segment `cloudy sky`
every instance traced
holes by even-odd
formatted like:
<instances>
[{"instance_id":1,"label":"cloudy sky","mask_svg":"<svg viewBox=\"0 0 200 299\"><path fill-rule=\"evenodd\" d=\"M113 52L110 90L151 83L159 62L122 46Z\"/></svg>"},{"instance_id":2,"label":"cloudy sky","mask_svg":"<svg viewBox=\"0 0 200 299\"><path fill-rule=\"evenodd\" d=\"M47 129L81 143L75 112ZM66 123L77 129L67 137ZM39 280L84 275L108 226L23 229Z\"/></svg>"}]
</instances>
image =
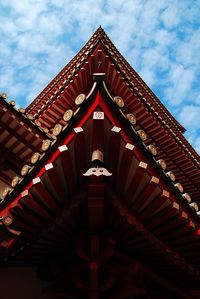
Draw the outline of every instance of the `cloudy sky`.
<instances>
[{"instance_id":1,"label":"cloudy sky","mask_svg":"<svg viewBox=\"0 0 200 299\"><path fill-rule=\"evenodd\" d=\"M78 0L0 0L0 34L1 38L0 55L0 92L7 92L10 99L15 99L19 107L26 107L58 72L71 59L90 37L100 24L103 27L118 49L172 113L187 130L186 136L200 154L200 36L200 0Z\"/></svg>"}]
</instances>

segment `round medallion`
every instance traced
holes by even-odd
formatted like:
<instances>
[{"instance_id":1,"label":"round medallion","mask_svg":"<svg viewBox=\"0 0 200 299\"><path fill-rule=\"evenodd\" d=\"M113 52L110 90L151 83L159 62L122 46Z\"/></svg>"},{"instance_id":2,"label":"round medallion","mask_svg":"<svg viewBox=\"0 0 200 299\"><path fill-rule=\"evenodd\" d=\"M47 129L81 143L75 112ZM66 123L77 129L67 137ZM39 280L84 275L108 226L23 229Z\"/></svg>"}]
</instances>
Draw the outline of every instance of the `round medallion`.
<instances>
[{"instance_id":1,"label":"round medallion","mask_svg":"<svg viewBox=\"0 0 200 299\"><path fill-rule=\"evenodd\" d=\"M29 169L29 166L28 165L24 165L21 170L21 175L24 176L28 173Z\"/></svg>"},{"instance_id":2,"label":"round medallion","mask_svg":"<svg viewBox=\"0 0 200 299\"><path fill-rule=\"evenodd\" d=\"M32 114L28 114L27 116L29 120L33 120L34 118Z\"/></svg>"},{"instance_id":3,"label":"round medallion","mask_svg":"<svg viewBox=\"0 0 200 299\"><path fill-rule=\"evenodd\" d=\"M71 119L73 115L73 111L70 109L69 109L66 111L65 112L63 116L63 120L67 122Z\"/></svg>"},{"instance_id":4,"label":"round medallion","mask_svg":"<svg viewBox=\"0 0 200 299\"><path fill-rule=\"evenodd\" d=\"M191 203L191 198L189 194L190 193L185 193L182 195L185 200L189 203Z\"/></svg>"},{"instance_id":5,"label":"round medallion","mask_svg":"<svg viewBox=\"0 0 200 299\"><path fill-rule=\"evenodd\" d=\"M118 107L123 108L124 106L124 102L122 98L120 96L116 96L115 98L114 96L114 101L117 105Z\"/></svg>"},{"instance_id":6,"label":"round medallion","mask_svg":"<svg viewBox=\"0 0 200 299\"><path fill-rule=\"evenodd\" d=\"M175 186L182 194L183 191L183 187L181 183L176 183Z\"/></svg>"},{"instance_id":7,"label":"round medallion","mask_svg":"<svg viewBox=\"0 0 200 299\"><path fill-rule=\"evenodd\" d=\"M127 118L132 125L135 125L136 123L136 116L135 118L134 114L130 113L128 115L127 113Z\"/></svg>"},{"instance_id":8,"label":"round medallion","mask_svg":"<svg viewBox=\"0 0 200 299\"><path fill-rule=\"evenodd\" d=\"M146 141L147 139L147 135L144 130L138 130L137 132L140 137L143 141Z\"/></svg>"},{"instance_id":9,"label":"round medallion","mask_svg":"<svg viewBox=\"0 0 200 299\"><path fill-rule=\"evenodd\" d=\"M20 179L18 176L15 176L12 181L11 184L13 188L19 183Z\"/></svg>"},{"instance_id":10,"label":"round medallion","mask_svg":"<svg viewBox=\"0 0 200 299\"><path fill-rule=\"evenodd\" d=\"M155 156L156 154L157 156L157 150L155 146L151 144L152 145L147 146L147 148L151 153L151 154Z\"/></svg>"},{"instance_id":11,"label":"round medallion","mask_svg":"<svg viewBox=\"0 0 200 299\"><path fill-rule=\"evenodd\" d=\"M61 133L62 129L62 125L60 124L56 124L54 128L53 129L53 135L57 136L58 135Z\"/></svg>"},{"instance_id":12,"label":"round medallion","mask_svg":"<svg viewBox=\"0 0 200 299\"><path fill-rule=\"evenodd\" d=\"M157 162L163 170L165 170L167 166L165 161L163 159L159 159Z\"/></svg>"},{"instance_id":13,"label":"round medallion","mask_svg":"<svg viewBox=\"0 0 200 299\"><path fill-rule=\"evenodd\" d=\"M36 152L32 155L31 159L31 163L34 164L39 160L40 154L37 152Z\"/></svg>"},{"instance_id":14,"label":"round medallion","mask_svg":"<svg viewBox=\"0 0 200 299\"><path fill-rule=\"evenodd\" d=\"M3 224L7 226L12 224L13 222L13 218L9 216L4 216L2 220Z\"/></svg>"},{"instance_id":15,"label":"round medallion","mask_svg":"<svg viewBox=\"0 0 200 299\"><path fill-rule=\"evenodd\" d=\"M198 206L196 202L192 202L191 204L190 202L190 206L194 211L198 212Z\"/></svg>"},{"instance_id":16,"label":"round medallion","mask_svg":"<svg viewBox=\"0 0 200 299\"><path fill-rule=\"evenodd\" d=\"M11 225L13 221L13 218L9 216L4 216L2 220L3 224L7 226Z\"/></svg>"},{"instance_id":17,"label":"round medallion","mask_svg":"<svg viewBox=\"0 0 200 299\"><path fill-rule=\"evenodd\" d=\"M44 140L43 141L42 146L42 150L45 151L50 147L51 141L48 139Z\"/></svg>"},{"instance_id":18,"label":"round medallion","mask_svg":"<svg viewBox=\"0 0 200 299\"><path fill-rule=\"evenodd\" d=\"M9 101L9 104L13 106L17 105L15 104L17 103L13 100Z\"/></svg>"},{"instance_id":19,"label":"round medallion","mask_svg":"<svg viewBox=\"0 0 200 299\"><path fill-rule=\"evenodd\" d=\"M84 101L86 97L85 94L80 94L76 97L75 102L76 105L81 105Z\"/></svg>"},{"instance_id":20,"label":"round medallion","mask_svg":"<svg viewBox=\"0 0 200 299\"><path fill-rule=\"evenodd\" d=\"M20 108L17 110L21 113L25 113L25 109L24 108Z\"/></svg>"},{"instance_id":21,"label":"round medallion","mask_svg":"<svg viewBox=\"0 0 200 299\"><path fill-rule=\"evenodd\" d=\"M172 181L174 182L175 180L175 176L173 172L171 171L167 172L166 174L171 180Z\"/></svg>"},{"instance_id":22,"label":"round medallion","mask_svg":"<svg viewBox=\"0 0 200 299\"><path fill-rule=\"evenodd\" d=\"M5 93L1 93L0 96L0 98L6 99L7 98L7 94Z\"/></svg>"},{"instance_id":23,"label":"round medallion","mask_svg":"<svg viewBox=\"0 0 200 299\"><path fill-rule=\"evenodd\" d=\"M2 196L5 198L11 191L12 190L8 187L6 187L3 191Z\"/></svg>"}]
</instances>

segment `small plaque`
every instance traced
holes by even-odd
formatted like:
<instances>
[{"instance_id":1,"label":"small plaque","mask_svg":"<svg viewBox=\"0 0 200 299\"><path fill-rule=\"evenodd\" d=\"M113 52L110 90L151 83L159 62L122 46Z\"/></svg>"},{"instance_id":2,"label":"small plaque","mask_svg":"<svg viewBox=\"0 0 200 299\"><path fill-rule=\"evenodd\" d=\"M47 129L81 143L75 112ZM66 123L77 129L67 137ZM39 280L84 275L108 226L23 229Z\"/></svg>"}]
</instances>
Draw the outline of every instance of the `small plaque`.
<instances>
[{"instance_id":1,"label":"small plaque","mask_svg":"<svg viewBox=\"0 0 200 299\"><path fill-rule=\"evenodd\" d=\"M65 145L61 145L63 146L59 146L58 148L60 152L62 152L68 150L68 147Z\"/></svg>"},{"instance_id":2,"label":"small plaque","mask_svg":"<svg viewBox=\"0 0 200 299\"><path fill-rule=\"evenodd\" d=\"M104 119L104 112L98 111L97 111L93 113L93 119L96 119L99 120L97 119L102 120Z\"/></svg>"},{"instance_id":3,"label":"small plaque","mask_svg":"<svg viewBox=\"0 0 200 299\"><path fill-rule=\"evenodd\" d=\"M77 133L79 133L83 131L82 127L76 127L78 128L74 128L74 131Z\"/></svg>"},{"instance_id":4,"label":"small plaque","mask_svg":"<svg viewBox=\"0 0 200 299\"><path fill-rule=\"evenodd\" d=\"M126 148L130 150L133 150L134 149L134 145L129 143L127 143L125 147Z\"/></svg>"},{"instance_id":5,"label":"small plaque","mask_svg":"<svg viewBox=\"0 0 200 299\"><path fill-rule=\"evenodd\" d=\"M110 130L117 133L118 133L122 130L120 129L122 128L115 126Z\"/></svg>"},{"instance_id":6,"label":"small plaque","mask_svg":"<svg viewBox=\"0 0 200 299\"><path fill-rule=\"evenodd\" d=\"M41 177L37 177L32 180L33 184L36 184L40 182L41 181L40 178Z\"/></svg>"},{"instance_id":7,"label":"small plaque","mask_svg":"<svg viewBox=\"0 0 200 299\"><path fill-rule=\"evenodd\" d=\"M48 170L53 168L53 164L51 163L45 165L45 170Z\"/></svg>"}]
</instances>

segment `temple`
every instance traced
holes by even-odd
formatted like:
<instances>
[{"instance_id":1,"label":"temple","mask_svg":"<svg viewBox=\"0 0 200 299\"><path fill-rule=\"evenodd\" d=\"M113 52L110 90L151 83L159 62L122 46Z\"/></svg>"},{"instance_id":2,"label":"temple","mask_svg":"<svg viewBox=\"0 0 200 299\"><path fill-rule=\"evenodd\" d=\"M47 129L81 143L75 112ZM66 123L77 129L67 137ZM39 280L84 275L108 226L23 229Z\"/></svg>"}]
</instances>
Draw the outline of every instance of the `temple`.
<instances>
[{"instance_id":1,"label":"temple","mask_svg":"<svg viewBox=\"0 0 200 299\"><path fill-rule=\"evenodd\" d=\"M0 256L1 297L27 299L69 299L172 299L200 299L200 229L198 205L200 204L200 157L183 136L185 130L170 113L115 47L100 26L79 53L71 60L26 109L16 109L14 100L9 101L4 93L0 93Z\"/></svg>"}]
</instances>

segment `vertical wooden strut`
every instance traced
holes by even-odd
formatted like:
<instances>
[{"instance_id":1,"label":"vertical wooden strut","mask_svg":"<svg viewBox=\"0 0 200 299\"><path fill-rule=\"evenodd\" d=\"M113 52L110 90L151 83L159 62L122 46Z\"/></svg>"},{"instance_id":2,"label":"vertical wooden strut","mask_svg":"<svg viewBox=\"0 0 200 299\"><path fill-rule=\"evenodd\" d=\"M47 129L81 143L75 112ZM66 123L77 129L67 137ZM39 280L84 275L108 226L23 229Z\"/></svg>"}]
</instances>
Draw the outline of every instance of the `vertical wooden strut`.
<instances>
[{"instance_id":1,"label":"vertical wooden strut","mask_svg":"<svg viewBox=\"0 0 200 299\"><path fill-rule=\"evenodd\" d=\"M90 257L91 255L90 264L90 299L98 299L99 295L98 296L100 286L99 285L99 266L98 261L100 254L99 246L100 240L98 235L101 233L103 224L104 202L104 184L102 175L98 177L94 176L90 176L90 181L88 185L88 229L91 235L90 240Z\"/></svg>"},{"instance_id":2,"label":"vertical wooden strut","mask_svg":"<svg viewBox=\"0 0 200 299\"><path fill-rule=\"evenodd\" d=\"M97 259L99 255L99 237L97 236L92 236L91 239L91 257L92 259L90 263L90 287L91 291L90 298L93 299L98 299L99 280L99 266L97 262Z\"/></svg>"}]
</instances>

